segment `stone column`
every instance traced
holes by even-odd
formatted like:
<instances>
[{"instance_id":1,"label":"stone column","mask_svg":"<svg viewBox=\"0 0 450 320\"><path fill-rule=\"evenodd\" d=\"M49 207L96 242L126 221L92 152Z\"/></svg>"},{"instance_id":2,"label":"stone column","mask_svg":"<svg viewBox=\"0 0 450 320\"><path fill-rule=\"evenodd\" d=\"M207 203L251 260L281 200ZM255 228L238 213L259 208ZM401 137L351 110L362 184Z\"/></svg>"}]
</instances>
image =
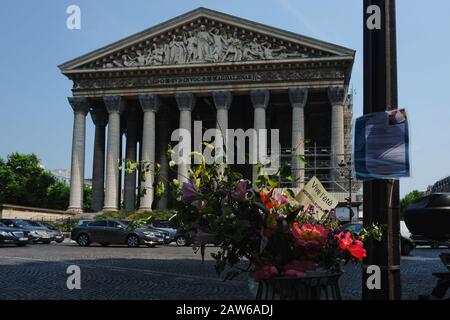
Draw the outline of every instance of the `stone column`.
<instances>
[{"instance_id":1,"label":"stone column","mask_svg":"<svg viewBox=\"0 0 450 320\"><path fill-rule=\"evenodd\" d=\"M177 93L176 98L177 104L180 111L180 122L179 129L185 129L192 133L192 125L191 114L195 106L196 101L196 97L191 93ZM181 184L188 181L189 173L188 174L189 164L183 163L178 164L178 180ZM192 141L190 141L191 145L192 147Z\"/></svg>"},{"instance_id":2,"label":"stone column","mask_svg":"<svg viewBox=\"0 0 450 320\"><path fill-rule=\"evenodd\" d=\"M224 150L224 155L229 152L226 148L227 136L226 132L228 128L228 112L232 102L233 97L231 92L227 91L214 91L213 94L213 98L217 111L217 118L216 123L217 129L221 131L223 141L223 145L215 145L216 150L220 148L220 149Z\"/></svg>"},{"instance_id":3,"label":"stone column","mask_svg":"<svg viewBox=\"0 0 450 320\"><path fill-rule=\"evenodd\" d=\"M254 128L258 132L259 129L266 129L266 109L268 105L270 96L269 90L265 89L260 89L256 90L252 90L250 93L252 104L254 108ZM256 181L258 175L257 168L256 164L253 168L253 172L252 176L253 182ZM259 138L258 138L257 143L258 149L260 144ZM267 150L265 150L265 151L267 155Z\"/></svg>"},{"instance_id":4,"label":"stone column","mask_svg":"<svg viewBox=\"0 0 450 320\"><path fill-rule=\"evenodd\" d=\"M331 131L331 150L332 154L331 159L331 167L333 168L331 174L333 181L340 181L340 175L338 170L337 170L339 163L345 159L344 121L344 105L346 94L346 89L342 86L337 86L335 87L330 87L328 90L328 94L329 98L332 108Z\"/></svg>"},{"instance_id":5,"label":"stone column","mask_svg":"<svg viewBox=\"0 0 450 320\"><path fill-rule=\"evenodd\" d=\"M104 201L104 187L105 165L105 130L108 120L108 115L105 109L102 108L92 109L90 113L95 127L94 151L93 156L93 165L92 198L92 208L94 212L98 212L103 209Z\"/></svg>"},{"instance_id":6,"label":"stone column","mask_svg":"<svg viewBox=\"0 0 450 320\"><path fill-rule=\"evenodd\" d=\"M142 157L142 161L146 161L149 166L149 172L146 173L146 180L141 182L141 188L140 211L151 211L154 198L154 186L153 188L154 180L155 156L155 142L156 140L155 135L156 113L158 112L160 105L160 101L158 96L153 94L144 94L139 96L139 100L144 114L143 125Z\"/></svg>"},{"instance_id":7,"label":"stone column","mask_svg":"<svg viewBox=\"0 0 450 320\"><path fill-rule=\"evenodd\" d=\"M127 117L126 130L126 155L125 159L133 162L137 162L137 136L138 132L137 123L137 110L133 107L134 108L129 108ZM135 210L136 202L136 171L129 173L125 171L124 194L124 207L127 212L132 212Z\"/></svg>"},{"instance_id":8,"label":"stone column","mask_svg":"<svg viewBox=\"0 0 450 320\"><path fill-rule=\"evenodd\" d=\"M298 188L303 188L304 184L304 178L305 174L304 169L304 164L300 161L299 157L305 154L305 120L304 110L308 95L308 88L289 88L288 91L290 102L293 109L292 112L292 146L291 150L292 158L292 173L293 187Z\"/></svg>"},{"instance_id":9,"label":"stone column","mask_svg":"<svg viewBox=\"0 0 450 320\"><path fill-rule=\"evenodd\" d=\"M74 112L73 138L72 145L71 174L70 187L70 198L68 212L80 213L83 212L83 196L84 178L85 156L86 117L88 111L89 113L90 103L88 99L83 97L69 97L68 100Z\"/></svg>"},{"instance_id":10,"label":"stone column","mask_svg":"<svg viewBox=\"0 0 450 320\"><path fill-rule=\"evenodd\" d=\"M119 209L119 205L118 201L119 197L118 193L119 187L119 171L120 149L121 126L120 121L121 114L125 108L125 99L119 96L108 96L104 98L104 103L109 114L108 127L107 155L106 170L105 201L103 211L116 211Z\"/></svg>"},{"instance_id":11,"label":"stone column","mask_svg":"<svg viewBox=\"0 0 450 320\"><path fill-rule=\"evenodd\" d=\"M167 147L169 143L169 113L166 107L162 107L159 114L158 119L158 132L159 136L158 140L159 142L158 146L159 148L158 152L159 156L158 161L160 165L159 181L163 183L165 191L165 194L159 199L158 204L158 209L162 210L167 209L168 205L168 201L167 194L169 186L168 179L169 181L169 171L167 151Z\"/></svg>"}]
</instances>

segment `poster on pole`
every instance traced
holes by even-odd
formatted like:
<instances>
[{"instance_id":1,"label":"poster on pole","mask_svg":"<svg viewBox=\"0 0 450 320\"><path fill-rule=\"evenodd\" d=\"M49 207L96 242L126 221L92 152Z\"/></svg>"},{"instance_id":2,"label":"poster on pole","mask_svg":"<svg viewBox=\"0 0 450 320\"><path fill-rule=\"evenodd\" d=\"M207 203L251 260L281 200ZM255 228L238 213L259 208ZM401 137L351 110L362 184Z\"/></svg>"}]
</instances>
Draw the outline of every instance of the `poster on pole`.
<instances>
[{"instance_id":1,"label":"poster on pole","mask_svg":"<svg viewBox=\"0 0 450 320\"><path fill-rule=\"evenodd\" d=\"M302 205L303 205L306 212L313 205L318 212L320 216L326 212L336 208L339 203L332 195L328 193L319 180L315 177L313 177L300 192L296 195L295 199Z\"/></svg>"},{"instance_id":2,"label":"poster on pole","mask_svg":"<svg viewBox=\"0 0 450 320\"><path fill-rule=\"evenodd\" d=\"M358 118L355 125L355 138L354 161L357 180L390 179L396 179L410 176L409 135L409 130L407 114L404 109L390 111L371 113Z\"/></svg>"}]
</instances>

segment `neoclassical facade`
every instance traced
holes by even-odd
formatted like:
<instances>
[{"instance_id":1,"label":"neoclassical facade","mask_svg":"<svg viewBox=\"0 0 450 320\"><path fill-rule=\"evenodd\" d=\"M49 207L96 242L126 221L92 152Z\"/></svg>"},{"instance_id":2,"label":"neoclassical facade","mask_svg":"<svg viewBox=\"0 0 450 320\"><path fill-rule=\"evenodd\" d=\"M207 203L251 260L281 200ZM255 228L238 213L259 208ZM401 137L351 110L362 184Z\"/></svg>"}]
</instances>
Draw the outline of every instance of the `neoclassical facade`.
<instances>
[{"instance_id":1,"label":"neoclassical facade","mask_svg":"<svg viewBox=\"0 0 450 320\"><path fill-rule=\"evenodd\" d=\"M333 181L338 181L336 167L351 147L351 100L347 92L354 61L355 51L346 48L207 9L200 8L58 66L63 74L73 81L73 96L68 99L74 113L71 177L70 211L79 212L83 209L83 187L85 160L86 120L88 113L95 125L93 172L93 211L117 211L122 203L126 210L148 210L170 206L170 198L164 197L156 204L153 191L154 177L151 172L143 183L133 173L122 172L119 167L120 159L145 160L153 167L157 163L161 164L160 174L163 183L176 177L185 182L189 166L182 164L177 166L175 173L169 170L166 150L173 130L180 128L192 130L194 120L202 121L203 128L279 129L282 154L292 162L294 178L298 178L297 188L313 175L323 175L321 180L333 187ZM236 165L237 169L251 180L253 169L249 165ZM295 155L304 155L312 159L305 168ZM139 197L139 189L148 190Z\"/></svg>"}]
</instances>

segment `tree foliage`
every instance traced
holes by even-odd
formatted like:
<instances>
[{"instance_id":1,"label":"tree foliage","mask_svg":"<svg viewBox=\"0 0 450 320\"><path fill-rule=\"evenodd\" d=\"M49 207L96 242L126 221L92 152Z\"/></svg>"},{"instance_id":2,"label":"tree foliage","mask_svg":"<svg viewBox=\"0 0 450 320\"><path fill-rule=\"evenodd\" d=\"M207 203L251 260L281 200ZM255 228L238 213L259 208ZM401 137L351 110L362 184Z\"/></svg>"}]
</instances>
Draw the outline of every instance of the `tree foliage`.
<instances>
[{"instance_id":1,"label":"tree foliage","mask_svg":"<svg viewBox=\"0 0 450 320\"><path fill-rule=\"evenodd\" d=\"M424 192L419 191L417 190L413 190L413 191L409 193L402 199L401 198L400 207L402 214L404 210L409 203L424 196Z\"/></svg>"},{"instance_id":2,"label":"tree foliage","mask_svg":"<svg viewBox=\"0 0 450 320\"><path fill-rule=\"evenodd\" d=\"M7 156L6 160L0 158L0 203L12 204L35 207L53 209L63 210L67 209L69 202L69 186L66 184L57 180L51 173L47 172L41 164L39 158L34 154L29 154L13 153ZM89 208L91 204L91 189L86 186L84 191L85 199L85 209Z\"/></svg>"}]
</instances>

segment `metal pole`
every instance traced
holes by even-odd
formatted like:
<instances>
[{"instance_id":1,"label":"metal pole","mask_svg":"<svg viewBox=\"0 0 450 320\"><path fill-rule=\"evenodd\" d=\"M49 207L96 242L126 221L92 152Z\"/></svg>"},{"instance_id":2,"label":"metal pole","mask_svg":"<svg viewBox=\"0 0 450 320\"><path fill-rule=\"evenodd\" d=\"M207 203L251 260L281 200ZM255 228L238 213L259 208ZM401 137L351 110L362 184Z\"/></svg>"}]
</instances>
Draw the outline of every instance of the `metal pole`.
<instances>
[{"instance_id":1,"label":"metal pole","mask_svg":"<svg viewBox=\"0 0 450 320\"><path fill-rule=\"evenodd\" d=\"M396 27L395 0L364 0L364 114L389 110L398 108L397 85ZM399 198L399 180L376 180L364 183L364 226L369 227L374 223L388 226L382 242L369 241L367 256L364 262L364 266L373 265L379 266L381 270L381 290L369 290L366 283L369 276L364 267L363 274L363 299L378 300L394 300L401 299L400 246L400 221ZM369 29L366 23L368 18L374 14L368 7L376 6L380 9L381 29Z\"/></svg>"},{"instance_id":2,"label":"metal pole","mask_svg":"<svg viewBox=\"0 0 450 320\"><path fill-rule=\"evenodd\" d=\"M354 221L353 220L352 199L352 173L351 164L350 164L348 172L349 176L349 204L350 204L349 208L349 212L350 222Z\"/></svg>"}]
</instances>

